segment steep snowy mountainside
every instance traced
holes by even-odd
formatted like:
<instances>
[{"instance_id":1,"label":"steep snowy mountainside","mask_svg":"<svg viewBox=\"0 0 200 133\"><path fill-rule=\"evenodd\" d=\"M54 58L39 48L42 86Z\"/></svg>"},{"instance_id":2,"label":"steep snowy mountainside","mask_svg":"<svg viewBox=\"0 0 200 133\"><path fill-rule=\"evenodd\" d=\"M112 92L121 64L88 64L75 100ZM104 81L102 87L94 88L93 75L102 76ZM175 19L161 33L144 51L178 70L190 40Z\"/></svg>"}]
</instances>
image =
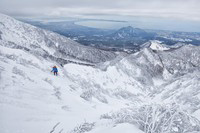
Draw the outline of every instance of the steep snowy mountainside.
<instances>
[{"instance_id":1,"label":"steep snowy mountainside","mask_svg":"<svg viewBox=\"0 0 200 133\"><path fill-rule=\"evenodd\" d=\"M165 67L167 68L170 73L177 74L186 74L191 72L195 70L199 70L200 64L200 47L198 46L189 45L185 45L185 46L179 48L179 49L167 51L165 52L160 52L159 54Z\"/></svg>"},{"instance_id":2,"label":"steep snowy mountainside","mask_svg":"<svg viewBox=\"0 0 200 133\"><path fill-rule=\"evenodd\" d=\"M100 68L104 68L103 70L93 69L86 67L82 67L66 65L65 68L71 76L69 77L75 77L77 84L82 85L87 82L87 90L85 87L81 97L89 101L95 98L105 103L109 103L110 102L109 98L115 96L131 101L128 107L123 108L117 112L107 113L101 116L104 119L115 121L115 123L138 123L140 124L135 124L146 133L151 132L159 133L163 131L165 133L169 132L176 133L190 132L195 131L200 132L200 115L199 117L200 109L200 93L199 88L200 70L199 61L200 57L199 52L200 51L199 47L190 45L192 46L184 46L179 49L175 49L170 51L154 51L148 48L119 60L109 61L109 63L102 64L103 66L99 66ZM152 115L157 115L159 122L156 118L152 118L147 122L149 125L148 129L143 128L144 124L139 122L143 121L144 123L147 119L142 117L143 115L149 117ZM153 124L154 128L151 128L151 124ZM106 97L107 93L110 97ZM177 128L182 126L182 129ZM171 121L173 124L170 126Z\"/></svg>"},{"instance_id":3,"label":"steep snowy mountainside","mask_svg":"<svg viewBox=\"0 0 200 133\"><path fill-rule=\"evenodd\" d=\"M96 93L96 91L101 92L98 83L94 84L91 83L87 80L82 80L82 78L77 79L77 76L81 78L82 74L73 76L69 74L77 67L83 69L87 67L89 72L95 70L93 67L74 64L68 64L69 68L65 69L60 66L58 59L66 59L79 61L76 57L82 55L79 59L84 60L88 60L92 62L98 62L107 60L115 57L115 54L95 49L80 46L72 41L51 32L45 31L22 23L4 15L1 15L1 20L0 29L1 33L0 48L0 109L1 113L0 118L0 126L1 124L0 132L5 133L18 133L27 132L31 133L40 132L42 133L47 132L53 132L55 126L55 132L70 132L77 129L76 125L89 122L88 126L92 126L94 122L98 121L101 115L110 111L119 109L126 106L127 100L118 100L117 96L110 97L109 93L113 90L107 92L106 89L101 90L105 93ZM52 66L58 65L59 75L57 78L50 73ZM67 56L62 52L60 47L66 48L74 51ZM72 56L75 52L81 50L78 55ZM77 84L78 81L82 84ZM73 46L69 43L72 42ZM119 128L124 126L118 126Z\"/></svg>"},{"instance_id":4,"label":"steep snowy mountainside","mask_svg":"<svg viewBox=\"0 0 200 133\"><path fill-rule=\"evenodd\" d=\"M56 126L54 133L55 132L59 132L63 130L63 132L78 132L82 127L86 126L87 130L98 129L110 130L109 128L117 124L106 122L103 125L100 116L111 111L116 111L121 108L129 106L129 101L134 101L140 103L144 98L142 89L137 89L137 87L141 88L142 88L142 85L132 78L129 82L129 76L122 71L121 75L115 67L109 67L107 71L103 71L94 67L75 64L70 63L61 68L55 61L49 60L41 56L37 56L21 49L17 49L10 47L6 47L10 44L6 45L0 45L0 109L1 113L0 126L0 132L5 133L18 133L27 132L31 133L40 132L53 132L53 127ZM123 127L129 127L129 132L131 133L133 130L142 132L141 130L126 124L120 125L119 123L116 128L122 130ZM57 77L50 73L51 69L55 64L58 66L59 76ZM132 85L136 87L136 88L132 89ZM76 126L80 124L80 128ZM126 88L121 88L122 85ZM131 82L132 80L135 84L135 85ZM120 82L117 84L114 82ZM115 128L113 130L114 133Z\"/></svg>"},{"instance_id":5,"label":"steep snowy mountainside","mask_svg":"<svg viewBox=\"0 0 200 133\"><path fill-rule=\"evenodd\" d=\"M57 60L46 57L46 52L56 59L59 55L61 59L65 59L65 53L59 50L60 41L65 38L50 32L41 30L36 28L39 32L27 32L27 30L33 30L31 26L22 32L21 28L28 26L9 17L3 15L3 20L1 24L0 57L0 133L42 133L46 132L53 133L82 133L86 132L91 133L122 133L120 132L135 133L196 133L200 132L200 67L200 47L190 45L164 51L156 50L147 47L136 53L124 56L120 55L113 59L108 61L99 63L95 66L89 66L72 63L68 63L61 67ZM38 38L33 34L38 34L43 31L46 34L40 34L47 40L40 42L37 47ZM53 76L51 70L53 65L57 66L59 71L58 76ZM96 54L92 57L85 56L86 53L79 53L86 58L95 58ZM54 43L48 43L49 37L50 33L54 36L49 39ZM70 54L70 59L67 55L66 59L75 60ZM99 50L87 48L98 53ZM7 20L8 22L7 26L3 26L4 24ZM105 55L113 54L109 52ZM111 56L106 56L106 60ZM17 35L23 33L23 36ZM48 47L46 44L52 44ZM86 49L81 46L80 48ZM8 26L9 22L11 26ZM20 23L19 25L14 23Z\"/></svg>"},{"instance_id":6,"label":"steep snowy mountainside","mask_svg":"<svg viewBox=\"0 0 200 133\"><path fill-rule=\"evenodd\" d=\"M71 58L75 59L89 62L93 63L97 63L113 59L116 55L115 53L104 51L97 49L83 46L65 37L49 31L43 30L16 20L8 16L1 14L0 15L0 38L3 43L6 41L16 46L13 47L22 47L27 50L29 50L32 52L36 52L36 54L44 54L41 56L54 56L52 57L57 58L66 59Z\"/></svg>"},{"instance_id":7,"label":"steep snowy mountainside","mask_svg":"<svg viewBox=\"0 0 200 133\"><path fill-rule=\"evenodd\" d=\"M179 74L171 73L170 68L176 68L176 64L169 67L165 64L171 63L161 50L160 54L146 48L140 52L131 55L127 57L116 60L106 62L98 66L100 69L89 66L85 66L76 64L66 64L63 68L59 66L59 76L55 77L50 72L50 67L56 64L55 62L28 53L29 52L4 46L0 46L0 67L1 71L0 82L0 98L1 122L1 132L14 132L18 133L25 132L48 132L52 131L54 126L56 126L53 132L57 133L61 131L73 133L87 131L92 133L99 132L113 132L120 131L127 126L127 132L130 133L134 131L138 133L143 131L147 133L149 131L143 126L149 126L149 130L155 130L156 133L161 131L162 126L165 126L166 131L170 129L175 133L177 127L181 126L188 131L200 131L200 125L198 120L200 108L199 95L199 81L200 77L199 66L193 66L185 67L189 70L194 68L194 72L186 73L180 69ZM140 122L146 120L142 116L150 117L155 112L161 121L156 121L153 117L145 124ZM179 57L178 49L173 51L172 55L177 56L177 60L182 61L183 56ZM196 58L191 58L188 62L196 62L199 58L199 54ZM198 52L198 48L191 46L193 53ZM168 114L175 115L172 120L168 119ZM173 122L173 126L169 127L167 121ZM153 123L158 127L154 129L150 128ZM168 125L162 125L163 120ZM180 121L179 125L175 121ZM188 56L193 54L190 52ZM154 112L150 109L154 109ZM175 112L178 114L173 114Z\"/></svg>"}]
</instances>

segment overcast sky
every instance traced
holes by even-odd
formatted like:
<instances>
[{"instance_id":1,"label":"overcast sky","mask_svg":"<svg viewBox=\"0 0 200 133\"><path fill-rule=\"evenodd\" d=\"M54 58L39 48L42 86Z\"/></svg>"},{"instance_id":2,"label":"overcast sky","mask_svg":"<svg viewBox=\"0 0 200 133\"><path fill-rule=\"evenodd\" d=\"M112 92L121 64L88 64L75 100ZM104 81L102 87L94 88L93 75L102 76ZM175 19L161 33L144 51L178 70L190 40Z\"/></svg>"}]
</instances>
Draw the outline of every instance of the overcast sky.
<instances>
[{"instance_id":1,"label":"overcast sky","mask_svg":"<svg viewBox=\"0 0 200 133\"><path fill-rule=\"evenodd\" d=\"M16 17L47 17L57 18L62 17L88 18L115 19L120 20L124 20L133 21L139 18L138 20L142 20L142 23L146 22L147 23L159 22L162 26L162 22L165 26L166 21L181 23L184 27L183 26L183 30L192 27L195 31L198 27L200 32L200 27L198 23L200 23L200 0L0 0L0 12ZM150 28L155 28L150 25L149 29Z\"/></svg>"}]
</instances>

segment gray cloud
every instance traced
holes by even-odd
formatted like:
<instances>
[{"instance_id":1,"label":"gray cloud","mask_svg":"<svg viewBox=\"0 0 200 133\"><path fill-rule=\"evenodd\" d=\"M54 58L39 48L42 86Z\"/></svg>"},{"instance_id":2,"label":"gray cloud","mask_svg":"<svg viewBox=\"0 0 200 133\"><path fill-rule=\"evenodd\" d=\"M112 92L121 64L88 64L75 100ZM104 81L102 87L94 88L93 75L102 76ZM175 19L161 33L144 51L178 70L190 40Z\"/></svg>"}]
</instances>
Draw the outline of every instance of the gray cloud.
<instances>
[{"instance_id":1,"label":"gray cloud","mask_svg":"<svg viewBox=\"0 0 200 133\"><path fill-rule=\"evenodd\" d=\"M0 0L0 12L16 17L53 17L51 18L60 17L69 17L88 18L119 19L123 20L126 18L127 20L133 17L161 19L173 19L182 21L183 20L187 21L200 22L200 10L199 6L200 4L200 0L11 0Z\"/></svg>"},{"instance_id":2,"label":"gray cloud","mask_svg":"<svg viewBox=\"0 0 200 133\"><path fill-rule=\"evenodd\" d=\"M200 21L200 7L199 9L200 1L198 0L11 0L13 1L7 0L0 0L0 11L7 14L13 15L24 16L24 15L29 16L53 16L51 17L59 16L92 16L89 14L98 14L107 15L114 14L112 15L131 16L157 17L164 17L184 19L196 20Z\"/></svg>"}]
</instances>

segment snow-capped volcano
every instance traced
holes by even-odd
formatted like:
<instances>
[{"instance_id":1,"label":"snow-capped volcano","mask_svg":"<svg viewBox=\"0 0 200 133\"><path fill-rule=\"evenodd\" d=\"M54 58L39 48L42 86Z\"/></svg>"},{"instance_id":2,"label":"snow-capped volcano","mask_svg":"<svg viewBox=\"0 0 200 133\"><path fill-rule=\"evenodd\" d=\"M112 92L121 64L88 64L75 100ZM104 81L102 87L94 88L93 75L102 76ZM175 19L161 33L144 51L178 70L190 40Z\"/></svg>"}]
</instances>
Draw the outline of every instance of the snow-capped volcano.
<instances>
[{"instance_id":1,"label":"snow-capped volcano","mask_svg":"<svg viewBox=\"0 0 200 133\"><path fill-rule=\"evenodd\" d=\"M135 54L125 55L120 54L117 56L113 53L82 46L60 35L37 28L23 23L4 15L0 15L0 113L0 133L42 133L46 132L55 133L82 133L86 132L91 133L119 133L123 132L132 133L196 133L200 132L200 56L200 47L196 46L186 45L176 49L164 51L156 51L149 48L145 48ZM59 75L54 77L51 71L53 65L58 66ZM66 60L65 64L62 68L59 64ZM80 63L91 64L93 65L80 65Z\"/></svg>"}]
</instances>

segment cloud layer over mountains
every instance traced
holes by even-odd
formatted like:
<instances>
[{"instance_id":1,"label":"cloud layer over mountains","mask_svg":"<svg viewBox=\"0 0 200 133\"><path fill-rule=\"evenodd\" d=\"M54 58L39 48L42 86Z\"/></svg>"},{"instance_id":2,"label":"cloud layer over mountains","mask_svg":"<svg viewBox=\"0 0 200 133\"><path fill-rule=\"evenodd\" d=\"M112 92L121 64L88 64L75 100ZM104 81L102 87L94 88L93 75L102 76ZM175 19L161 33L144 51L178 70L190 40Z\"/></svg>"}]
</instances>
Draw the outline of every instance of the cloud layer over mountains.
<instances>
[{"instance_id":1,"label":"cloud layer over mountains","mask_svg":"<svg viewBox=\"0 0 200 133\"><path fill-rule=\"evenodd\" d=\"M168 1L160 0L125 0L127 1L119 0L83 0L46 0L40 1L42 0L14 0L11 2L7 0L0 0L0 11L14 16L47 16L58 17L69 16L84 17L88 16L92 17L100 15L119 16L131 16L150 17L173 18L200 21L200 17L199 10L200 1L196 0L166 0Z\"/></svg>"}]
</instances>

